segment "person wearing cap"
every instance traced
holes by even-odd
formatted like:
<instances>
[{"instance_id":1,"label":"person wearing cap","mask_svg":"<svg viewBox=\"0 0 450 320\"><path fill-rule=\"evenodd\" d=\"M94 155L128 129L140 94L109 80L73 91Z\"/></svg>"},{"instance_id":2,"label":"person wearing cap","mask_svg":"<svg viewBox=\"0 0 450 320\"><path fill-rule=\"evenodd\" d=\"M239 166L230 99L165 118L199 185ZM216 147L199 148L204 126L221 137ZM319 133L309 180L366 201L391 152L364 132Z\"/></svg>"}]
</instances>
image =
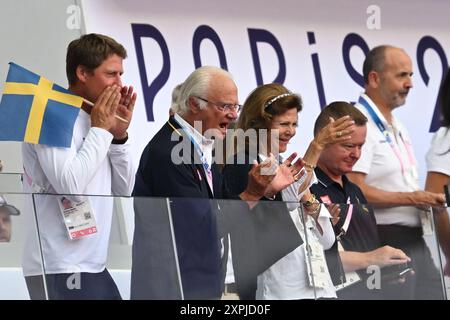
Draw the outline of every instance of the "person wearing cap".
<instances>
[{"instance_id":1,"label":"person wearing cap","mask_svg":"<svg viewBox=\"0 0 450 320\"><path fill-rule=\"evenodd\" d=\"M8 204L6 200L3 195L2 197L0 194L0 243L3 242L10 242L12 233L11 231L12 227L11 220L11 215L18 215L21 213L20 212L17 208L12 205Z\"/></svg>"}]
</instances>

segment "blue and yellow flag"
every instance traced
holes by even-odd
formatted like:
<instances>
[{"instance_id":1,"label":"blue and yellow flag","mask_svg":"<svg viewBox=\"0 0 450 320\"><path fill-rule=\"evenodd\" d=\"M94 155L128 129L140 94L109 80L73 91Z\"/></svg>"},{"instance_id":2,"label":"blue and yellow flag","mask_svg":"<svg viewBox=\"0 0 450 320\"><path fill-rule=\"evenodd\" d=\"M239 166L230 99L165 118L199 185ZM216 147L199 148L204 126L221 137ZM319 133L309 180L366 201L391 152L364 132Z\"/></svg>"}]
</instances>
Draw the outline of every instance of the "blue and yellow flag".
<instances>
[{"instance_id":1,"label":"blue and yellow flag","mask_svg":"<svg viewBox=\"0 0 450 320\"><path fill-rule=\"evenodd\" d=\"M70 147L75 122L84 99L78 96L46 79L10 61L10 67L4 87L3 95L0 104L0 141L22 141L35 144L42 144L59 147Z\"/></svg>"}]
</instances>

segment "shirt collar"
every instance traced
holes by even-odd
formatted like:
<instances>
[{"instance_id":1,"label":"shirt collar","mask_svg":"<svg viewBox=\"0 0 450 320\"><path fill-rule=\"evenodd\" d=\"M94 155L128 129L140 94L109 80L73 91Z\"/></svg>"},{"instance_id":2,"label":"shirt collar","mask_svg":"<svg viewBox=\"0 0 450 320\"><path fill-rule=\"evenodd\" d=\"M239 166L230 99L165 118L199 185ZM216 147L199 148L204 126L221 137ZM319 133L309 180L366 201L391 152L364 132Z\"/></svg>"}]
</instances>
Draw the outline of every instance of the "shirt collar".
<instances>
[{"instance_id":1,"label":"shirt collar","mask_svg":"<svg viewBox=\"0 0 450 320\"><path fill-rule=\"evenodd\" d=\"M214 141L213 139L208 139L205 137L198 131L193 127L190 124L177 114L174 114L174 119L180 124L182 128L186 129L188 134L193 138L196 143L204 148L208 148L212 149L212 148Z\"/></svg>"},{"instance_id":2,"label":"shirt collar","mask_svg":"<svg viewBox=\"0 0 450 320\"><path fill-rule=\"evenodd\" d=\"M341 187L338 183L331 179L324 171L319 168L321 167L316 167L315 170L315 172L318 182L327 188L334 184L339 185L337 186ZM345 189L345 187L349 180L348 179L346 175L342 175L342 182L343 184L342 188Z\"/></svg>"},{"instance_id":3,"label":"shirt collar","mask_svg":"<svg viewBox=\"0 0 450 320\"><path fill-rule=\"evenodd\" d=\"M205 138L202 134L190 125L190 124L177 114L175 114L174 119L178 122L185 132L185 133L189 135L192 140L200 147L202 155L204 156L208 165L211 166L213 159L212 155L214 144L214 140Z\"/></svg>"},{"instance_id":4,"label":"shirt collar","mask_svg":"<svg viewBox=\"0 0 450 320\"><path fill-rule=\"evenodd\" d=\"M372 108L379 118L383 124L387 129L392 128L390 127L396 128L396 130L400 130L398 128L398 123L394 115L392 113L392 126L388 122L377 106L371 99L367 94L363 93L362 92L360 96L364 98ZM368 118L371 119L371 117Z\"/></svg>"},{"instance_id":5,"label":"shirt collar","mask_svg":"<svg viewBox=\"0 0 450 320\"><path fill-rule=\"evenodd\" d=\"M335 182L329 178L319 167L314 168L315 172L318 182L327 188L333 183Z\"/></svg>"}]
</instances>

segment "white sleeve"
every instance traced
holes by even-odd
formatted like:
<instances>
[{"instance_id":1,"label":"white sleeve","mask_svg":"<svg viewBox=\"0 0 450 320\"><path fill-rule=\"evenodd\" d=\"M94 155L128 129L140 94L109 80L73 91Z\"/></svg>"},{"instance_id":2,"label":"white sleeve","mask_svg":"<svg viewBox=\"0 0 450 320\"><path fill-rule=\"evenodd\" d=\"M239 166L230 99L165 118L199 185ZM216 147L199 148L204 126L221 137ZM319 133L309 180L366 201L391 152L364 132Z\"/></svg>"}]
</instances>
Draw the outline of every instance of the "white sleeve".
<instances>
[{"instance_id":1,"label":"white sleeve","mask_svg":"<svg viewBox=\"0 0 450 320\"><path fill-rule=\"evenodd\" d=\"M112 194L116 196L130 196L132 192L134 186L135 178L135 172L132 159L129 151L130 149L130 144L126 143L124 144L111 144L109 151L109 156L111 164L112 176Z\"/></svg>"},{"instance_id":2,"label":"white sleeve","mask_svg":"<svg viewBox=\"0 0 450 320\"><path fill-rule=\"evenodd\" d=\"M47 178L55 191L59 194L83 194L87 186L106 157L113 137L109 132L103 129L95 127L91 127L80 149L77 151L73 140L70 148L65 148L51 147L43 145L36 145L35 148L40 165Z\"/></svg>"},{"instance_id":3,"label":"white sleeve","mask_svg":"<svg viewBox=\"0 0 450 320\"><path fill-rule=\"evenodd\" d=\"M427 171L432 172L436 172L444 174L450 176L450 130L447 128L440 128L434 135L431 144L430 148L426 155Z\"/></svg>"},{"instance_id":4,"label":"white sleeve","mask_svg":"<svg viewBox=\"0 0 450 320\"><path fill-rule=\"evenodd\" d=\"M367 174L369 174L371 170L372 162L375 151L377 147L377 138L379 133L374 130L379 130L371 122L367 122L367 131L366 140L361 150L361 155L359 159L353 167L352 172L361 172Z\"/></svg>"},{"instance_id":5,"label":"white sleeve","mask_svg":"<svg viewBox=\"0 0 450 320\"><path fill-rule=\"evenodd\" d=\"M322 235L315 227L313 230L324 250L330 249L335 241L335 234L330 220L331 216L328 210L324 204L321 204L319 215L317 221L320 225L323 232Z\"/></svg>"},{"instance_id":6,"label":"white sleeve","mask_svg":"<svg viewBox=\"0 0 450 320\"><path fill-rule=\"evenodd\" d=\"M317 183L318 181L314 171L312 171L312 177L309 186L302 193L298 194L298 190L301 185L297 180L286 188L282 190L282 198L285 203L287 205L289 212L298 208L300 204L300 200L304 194L312 185Z\"/></svg>"}]
</instances>

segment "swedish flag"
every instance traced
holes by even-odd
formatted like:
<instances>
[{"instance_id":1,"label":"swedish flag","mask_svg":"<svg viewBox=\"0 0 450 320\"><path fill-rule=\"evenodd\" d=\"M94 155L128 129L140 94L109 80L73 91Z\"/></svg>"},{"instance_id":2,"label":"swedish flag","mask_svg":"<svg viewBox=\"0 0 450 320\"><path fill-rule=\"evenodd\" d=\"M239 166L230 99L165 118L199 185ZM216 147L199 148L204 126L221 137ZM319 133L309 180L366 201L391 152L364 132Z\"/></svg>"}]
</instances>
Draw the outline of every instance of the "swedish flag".
<instances>
[{"instance_id":1,"label":"swedish flag","mask_svg":"<svg viewBox=\"0 0 450 320\"><path fill-rule=\"evenodd\" d=\"M35 144L43 144L60 147L70 147L75 122L84 99L78 96L46 79L10 61L10 67L4 87L3 95L0 104L0 141L22 141Z\"/></svg>"}]
</instances>

